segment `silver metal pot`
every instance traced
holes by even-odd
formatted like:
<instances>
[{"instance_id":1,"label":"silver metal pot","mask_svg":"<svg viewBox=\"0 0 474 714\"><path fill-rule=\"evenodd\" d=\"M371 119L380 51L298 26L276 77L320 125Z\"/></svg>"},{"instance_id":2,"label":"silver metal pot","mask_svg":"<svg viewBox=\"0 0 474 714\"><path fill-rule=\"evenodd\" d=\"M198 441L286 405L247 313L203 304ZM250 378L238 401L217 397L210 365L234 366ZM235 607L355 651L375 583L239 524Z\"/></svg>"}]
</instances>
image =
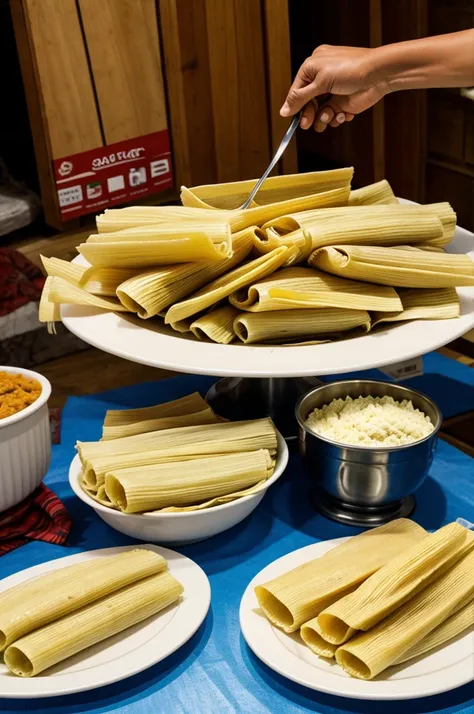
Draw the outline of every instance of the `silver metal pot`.
<instances>
[{"instance_id":1,"label":"silver metal pot","mask_svg":"<svg viewBox=\"0 0 474 714\"><path fill-rule=\"evenodd\" d=\"M334 382L317 387L299 399L296 406L296 416L299 426L299 448L312 482L312 499L316 508L333 519L355 525L375 526L397 517L410 515L415 506L414 493L427 477L437 444L437 435L442 423L442 416L436 404L428 397L417 391L401 385L379 381L354 379ZM435 429L430 435L414 443L400 446L380 447L373 448L340 444L316 434L305 422L310 413L337 398L344 398L348 395L353 398L361 396L390 396L399 401L406 399L411 400L414 406L428 415Z\"/></svg>"}]
</instances>

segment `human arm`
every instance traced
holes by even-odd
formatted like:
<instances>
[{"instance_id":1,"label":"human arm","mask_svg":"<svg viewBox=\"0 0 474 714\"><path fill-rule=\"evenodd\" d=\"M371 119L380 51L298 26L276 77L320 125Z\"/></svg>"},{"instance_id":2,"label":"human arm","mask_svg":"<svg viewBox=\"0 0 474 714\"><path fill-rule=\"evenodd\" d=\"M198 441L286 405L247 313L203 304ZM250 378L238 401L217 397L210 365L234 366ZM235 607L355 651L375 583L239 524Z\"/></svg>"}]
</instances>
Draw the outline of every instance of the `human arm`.
<instances>
[{"instance_id":1,"label":"human arm","mask_svg":"<svg viewBox=\"0 0 474 714\"><path fill-rule=\"evenodd\" d=\"M465 31L393 44L374 48L341 47L324 45L318 47L300 68L281 110L282 116L292 116L305 106L301 123L302 128L308 128L313 125L318 132L324 130L328 124L334 126L352 120L355 115L372 106L387 94L397 90L442 87L465 87L474 85L474 28ZM328 99L318 103L317 98L326 95L331 95Z\"/></svg>"}]
</instances>

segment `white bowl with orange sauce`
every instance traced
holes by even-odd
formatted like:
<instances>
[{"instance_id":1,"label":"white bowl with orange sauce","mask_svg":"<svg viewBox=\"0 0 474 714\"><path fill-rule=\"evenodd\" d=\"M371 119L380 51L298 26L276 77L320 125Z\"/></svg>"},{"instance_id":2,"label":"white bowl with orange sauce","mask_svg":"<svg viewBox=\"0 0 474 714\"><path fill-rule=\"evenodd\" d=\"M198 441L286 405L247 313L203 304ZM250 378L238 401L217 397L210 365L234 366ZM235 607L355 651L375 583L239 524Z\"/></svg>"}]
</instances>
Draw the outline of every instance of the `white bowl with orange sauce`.
<instances>
[{"instance_id":1,"label":"white bowl with orange sauce","mask_svg":"<svg viewBox=\"0 0 474 714\"><path fill-rule=\"evenodd\" d=\"M26 369L0 365L0 373L5 372L26 377L39 383L42 391L33 403L9 416L0 419L0 513L24 500L40 485L48 470L51 452L51 436L47 403L51 393L51 383L39 373Z\"/></svg>"}]
</instances>

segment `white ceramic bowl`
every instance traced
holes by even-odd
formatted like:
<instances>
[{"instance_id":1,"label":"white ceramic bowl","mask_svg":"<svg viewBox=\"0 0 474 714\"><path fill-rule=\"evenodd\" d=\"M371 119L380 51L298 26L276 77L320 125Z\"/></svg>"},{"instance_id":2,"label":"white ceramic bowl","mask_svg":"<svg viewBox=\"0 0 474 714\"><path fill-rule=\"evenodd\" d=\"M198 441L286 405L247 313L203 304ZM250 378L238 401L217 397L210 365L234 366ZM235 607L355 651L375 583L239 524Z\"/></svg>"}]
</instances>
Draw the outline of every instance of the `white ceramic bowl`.
<instances>
[{"instance_id":1,"label":"white ceramic bowl","mask_svg":"<svg viewBox=\"0 0 474 714\"><path fill-rule=\"evenodd\" d=\"M227 530L245 519L258 505L271 485L277 481L284 471L288 462L288 448L282 436L278 433L278 450L275 471L259 492L231 502L200 511L181 513L160 513L145 515L126 514L111 509L96 502L80 487L81 465L78 455L73 459L69 472L69 482L75 494L95 511L110 526L120 532L141 540L163 544L183 545L206 539Z\"/></svg>"},{"instance_id":2,"label":"white ceramic bowl","mask_svg":"<svg viewBox=\"0 0 474 714\"><path fill-rule=\"evenodd\" d=\"M43 391L34 403L13 415L0 420L0 513L28 497L39 486L46 474L49 466L51 450L51 437L47 402L51 393L51 386L48 380L37 372L16 367L0 366L0 371L23 375L40 383Z\"/></svg>"}]
</instances>

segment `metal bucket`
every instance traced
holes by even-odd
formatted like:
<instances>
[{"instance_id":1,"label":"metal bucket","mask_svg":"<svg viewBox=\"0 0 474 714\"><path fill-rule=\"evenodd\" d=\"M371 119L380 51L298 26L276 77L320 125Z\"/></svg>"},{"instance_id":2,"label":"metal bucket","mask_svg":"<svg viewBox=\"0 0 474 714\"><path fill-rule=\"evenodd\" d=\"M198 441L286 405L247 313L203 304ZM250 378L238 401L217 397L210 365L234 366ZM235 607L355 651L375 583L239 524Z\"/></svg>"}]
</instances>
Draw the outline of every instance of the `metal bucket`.
<instances>
[{"instance_id":1,"label":"metal bucket","mask_svg":"<svg viewBox=\"0 0 474 714\"><path fill-rule=\"evenodd\" d=\"M417 490L426 478L431 466L437 443L437 435L442 423L442 415L434 402L418 391L396 384L372 380L359 380L355 379L334 382L319 386L300 398L296 406L296 417L299 427L299 449L312 482L313 490L313 501L316 508L335 520L360 525L379 525L401 515L409 515L415 504L412 494ZM370 448L337 443L315 433L305 422L310 413L337 398L367 396L382 397L388 395L398 401L411 400L413 405L429 417L434 427L433 432L425 438L407 445Z\"/></svg>"}]
</instances>

